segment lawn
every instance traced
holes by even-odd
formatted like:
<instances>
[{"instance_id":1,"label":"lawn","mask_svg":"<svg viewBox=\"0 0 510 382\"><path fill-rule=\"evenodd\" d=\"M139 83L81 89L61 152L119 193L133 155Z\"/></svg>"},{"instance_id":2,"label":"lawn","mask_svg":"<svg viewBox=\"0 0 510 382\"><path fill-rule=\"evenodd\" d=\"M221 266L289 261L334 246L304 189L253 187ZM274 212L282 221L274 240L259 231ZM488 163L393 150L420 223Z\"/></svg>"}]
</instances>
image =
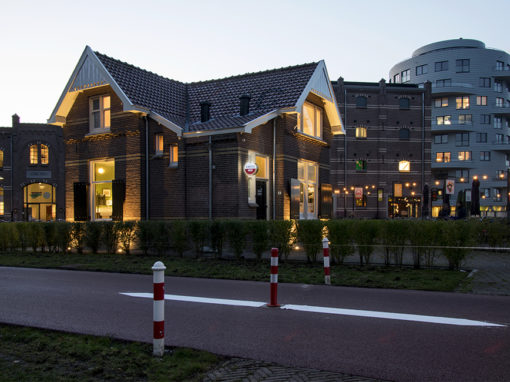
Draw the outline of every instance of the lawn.
<instances>
[{"instance_id":1,"label":"lawn","mask_svg":"<svg viewBox=\"0 0 510 382\"><path fill-rule=\"evenodd\" d=\"M270 267L268 259L261 260L247 259L182 258L170 256L162 256L89 254L19 253L9 254L0 254L0 266L48 268L95 271L150 274L152 265L158 260L162 260L167 268L165 275L170 276L229 279L238 280L268 281ZM406 267L399 268L395 267L340 265L331 265L331 285L344 286L406 289L440 291L454 291L465 279L468 273L439 269L414 269ZM280 263L279 270L279 282L303 283L308 284L324 284L324 279L323 269L320 263L310 264L298 261Z\"/></svg>"}]
</instances>

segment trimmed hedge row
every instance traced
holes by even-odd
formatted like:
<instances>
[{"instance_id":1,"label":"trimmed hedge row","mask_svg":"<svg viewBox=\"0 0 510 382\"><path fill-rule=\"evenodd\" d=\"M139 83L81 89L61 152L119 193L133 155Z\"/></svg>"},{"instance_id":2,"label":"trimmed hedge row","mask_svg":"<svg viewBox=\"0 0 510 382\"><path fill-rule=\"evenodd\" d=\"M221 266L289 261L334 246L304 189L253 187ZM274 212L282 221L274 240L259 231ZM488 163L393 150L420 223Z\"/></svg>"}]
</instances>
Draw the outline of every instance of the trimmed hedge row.
<instances>
[{"instance_id":1,"label":"trimmed hedge row","mask_svg":"<svg viewBox=\"0 0 510 382\"><path fill-rule=\"evenodd\" d=\"M332 260L340 264L348 256L358 253L360 265L370 264L375 248L382 248L385 264L402 266L404 253L408 247L412 253L414 267L432 266L439 253L446 257L451 269L458 269L469 250L461 247L486 246L499 248L510 246L510 228L503 219L482 220L433 221L427 220L344 220L325 221L313 220L290 221L201 220L101 222L72 223L66 222L28 222L0 223L0 251L63 252L73 249L80 254L86 249L93 253L104 251L110 254L118 252L129 254L133 247L147 254L165 255L170 252L183 256L186 251L192 250L196 257L209 253L221 259L226 248L239 259L245 251L251 251L259 260L263 253L273 247L278 247L281 259L286 261L295 243L300 243L303 247L309 262L315 262L322 248L322 239L327 236L330 242Z\"/></svg>"}]
</instances>

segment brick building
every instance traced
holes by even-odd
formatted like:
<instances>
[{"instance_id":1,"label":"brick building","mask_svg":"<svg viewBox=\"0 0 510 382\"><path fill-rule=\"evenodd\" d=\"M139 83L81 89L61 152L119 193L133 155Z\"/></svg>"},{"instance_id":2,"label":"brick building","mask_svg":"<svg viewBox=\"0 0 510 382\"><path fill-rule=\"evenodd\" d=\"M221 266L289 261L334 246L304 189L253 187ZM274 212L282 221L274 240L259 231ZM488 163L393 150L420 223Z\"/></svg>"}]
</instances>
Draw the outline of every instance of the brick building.
<instances>
[{"instance_id":1,"label":"brick building","mask_svg":"<svg viewBox=\"0 0 510 382\"><path fill-rule=\"evenodd\" d=\"M430 82L423 86L404 84L387 84L383 79L378 83L346 82L341 78L333 84L346 129L346 135L334 136L331 154L331 180L335 189L335 217L358 217L375 218L398 217L418 217L430 210L430 205L428 188L431 181L431 128L430 109L431 93Z\"/></svg>"},{"instance_id":2,"label":"brick building","mask_svg":"<svg viewBox=\"0 0 510 382\"><path fill-rule=\"evenodd\" d=\"M329 217L331 212L330 147L333 137L344 132L333 89L323 61L297 66L196 83L183 83L165 78L96 52L86 47L48 122L62 127L65 150L65 207L67 220L114 220L235 217L268 219Z\"/></svg>"},{"instance_id":3,"label":"brick building","mask_svg":"<svg viewBox=\"0 0 510 382\"><path fill-rule=\"evenodd\" d=\"M21 123L19 115L12 115L12 127L0 127L0 220L9 221L49 221L65 218L64 203L64 173L62 165L64 158L62 131L59 127L45 124L33 123Z\"/></svg>"}]
</instances>

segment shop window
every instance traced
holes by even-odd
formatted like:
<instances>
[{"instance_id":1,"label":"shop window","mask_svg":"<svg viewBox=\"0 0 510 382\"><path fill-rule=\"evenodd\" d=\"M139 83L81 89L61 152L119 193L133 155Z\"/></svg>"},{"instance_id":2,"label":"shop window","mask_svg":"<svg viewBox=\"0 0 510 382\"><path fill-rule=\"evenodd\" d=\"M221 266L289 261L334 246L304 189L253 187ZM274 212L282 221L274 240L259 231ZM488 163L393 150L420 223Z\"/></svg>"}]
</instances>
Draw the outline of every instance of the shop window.
<instances>
[{"instance_id":1,"label":"shop window","mask_svg":"<svg viewBox=\"0 0 510 382\"><path fill-rule=\"evenodd\" d=\"M367 97L363 96L357 96L356 99L356 107L359 108L367 108Z\"/></svg>"},{"instance_id":2,"label":"shop window","mask_svg":"<svg viewBox=\"0 0 510 382\"><path fill-rule=\"evenodd\" d=\"M399 108L402 110L406 110L410 109L410 99L408 98L400 98L399 101Z\"/></svg>"},{"instance_id":3,"label":"shop window","mask_svg":"<svg viewBox=\"0 0 510 382\"><path fill-rule=\"evenodd\" d=\"M55 220L56 216L55 187L49 184L43 183L33 183L23 188L24 198L24 202L25 220L32 221L50 221Z\"/></svg>"},{"instance_id":4,"label":"shop window","mask_svg":"<svg viewBox=\"0 0 510 382\"><path fill-rule=\"evenodd\" d=\"M393 196L396 197L402 197L402 193L403 187L402 183L394 183L393 188Z\"/></svg>"},{"instance_id":5,"label":"shop window","mask_svg":"<svg viewBox=\"0 0 510 382\"><path fill-rule=\"evenodd\" d=\"M403 160L399 162L399 172L410 172L410 168L411 164L410 162L406 160Z\"/></svg>"},{"instance_id":6,"label":"shop window","mask_svg":"<svg viewBox=\"0 0 510 382\"><path fill-rule=\"evenodd\" d=\"M361 197L356 197L355 202L356 207L367 207L367 196L364 192Z\"/></svg>"},{"instance_id":7,"label":"shop window","mask_svg":"<svg viewBox=\"0 0 510 382\"><path fill-rule=\"evenodd\" d=\"M111 125L111 101L110 96L104 96L91 97L89 100L89 125L91 133L96 133L106 129L109 129Z\"/></svg>"},{"instance_id":8,"label":"shop window","mask_svg":"<svg viewBox=\"0 0 510 382\"><path fill-rule=\"evenodd\" d=\"M358 126L360 127L356 127L355 132L356 138L361 139L366 139L367 137L367 129L366 127Z\"/></svg>"},{"instance_id":9,"label":"shop window","mask_svg":"<svg viewBox=\"0 0 510 382\"><path fill-rule=\"evenodd\" d=\"M174 168L178 166L178 145L170 145L169 150L169 167L173 167Z\"/></svg>"},{"instance_id":10,"label":"shop window","mask_svg":"<svg viewBox=\"0 0 510 382\"><path fill-rule=\"evenodd\" d=\"M302 133L318 138L322 138L323 109L311 103L305 102L302 109L302 116L298 122L299 130Z\"/></svg>"}]
</instances>

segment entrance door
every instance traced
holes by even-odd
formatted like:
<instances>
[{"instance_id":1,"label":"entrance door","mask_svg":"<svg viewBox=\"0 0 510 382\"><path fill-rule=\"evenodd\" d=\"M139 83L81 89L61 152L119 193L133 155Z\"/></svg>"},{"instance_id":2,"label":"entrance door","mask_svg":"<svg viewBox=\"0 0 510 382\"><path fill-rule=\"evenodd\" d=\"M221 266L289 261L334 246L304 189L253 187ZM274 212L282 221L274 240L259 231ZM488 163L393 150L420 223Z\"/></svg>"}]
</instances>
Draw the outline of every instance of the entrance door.
<instances>
[{"instance_id":1,"label":"entrance door","mask_svg":"<svg viewBox=\"0 0 510 382\"><path fill-rule=\"evenodd\" d=\"M267 182L265 181L256 181L256 194L257 214L257 219L267 220Z\"/></svg>"}]
</instances>

